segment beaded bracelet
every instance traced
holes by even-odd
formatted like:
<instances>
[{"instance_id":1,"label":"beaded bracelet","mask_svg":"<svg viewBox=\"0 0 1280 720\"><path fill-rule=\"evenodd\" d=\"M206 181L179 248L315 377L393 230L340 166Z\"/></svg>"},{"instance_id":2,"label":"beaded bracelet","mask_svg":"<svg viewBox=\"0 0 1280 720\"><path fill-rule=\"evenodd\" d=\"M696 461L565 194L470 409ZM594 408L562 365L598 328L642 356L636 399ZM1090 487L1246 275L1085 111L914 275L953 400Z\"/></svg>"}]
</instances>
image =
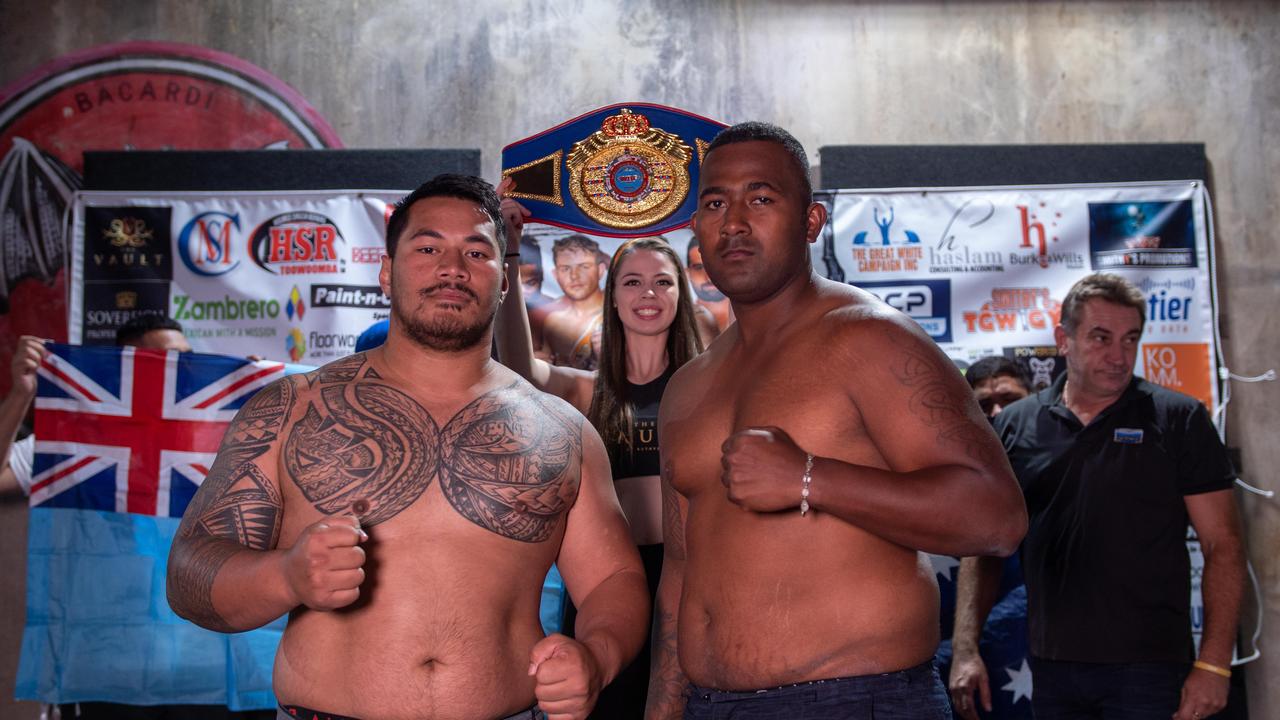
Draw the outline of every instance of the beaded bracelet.
<instances>
[{"instance_id":1,"label":"beaded bracelet","mask_svg":"<svg viewBox=\"0 0 1280 720\"><path fill-rule=\"evenodd\" d=\"M810 505L808 499L810 495L810 487L812 479L811 473L814 461L814 455L811 453L806 453L806 460L804 472L802 478L802 484L800 510L801 516L805 516L810 509Z\"/></svg>"}]
</instances>

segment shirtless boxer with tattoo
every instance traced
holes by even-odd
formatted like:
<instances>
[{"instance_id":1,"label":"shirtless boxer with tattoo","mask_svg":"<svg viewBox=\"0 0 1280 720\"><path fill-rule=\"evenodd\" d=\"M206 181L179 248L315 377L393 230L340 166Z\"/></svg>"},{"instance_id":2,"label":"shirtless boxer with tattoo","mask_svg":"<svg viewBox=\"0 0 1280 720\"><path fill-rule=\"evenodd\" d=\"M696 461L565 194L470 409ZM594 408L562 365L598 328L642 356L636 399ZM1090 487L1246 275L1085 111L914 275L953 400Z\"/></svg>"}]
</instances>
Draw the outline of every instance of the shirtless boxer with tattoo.
<instances>
[{"instance_id":1,"label":"shirtless boxer with tattoo","mask_svg":"<svg viewBox=\"0 0 1280 720\"><path fill-rule=\"evenodd\" d=\"M168 594L175 612L207 628L230 632L254 628L290 612L273 673L282 716L340 716L383 719L584 718L599 691L639 650L647 627L648 603L643 570L612 488L607 457L598 435L570 405L538 391L489 357L493 317L506 289L503 270L505 240L498 199L489 185L475 178L440 175L398 204L389 224L380 282L393 304L386 345L274 383L249 400L230 426L212 469L185 515L170 556ZM555 560L579 609L576 641L557 634L544 638L538 617L542 580Z\"/></svg>"},{"instance_id":2,"label":"shirtless boxer with tattoo","mask_svg":"<svg viewBox=\"0 0 1280 720\"><path fill-rule=\"evenodd\" d=\"M658 596L648 718L663 718L860 718L883 718L950 718L946 694L931 661L939 641L937 585L925 552L954 555L1013 553L1027 526L1024 503L1000 445L953 364L913 322L864 291L817 277L808 252L826 220L826 209L812 200L804 149L781 128L750 122L723 131L704 156L693 228L712 282L731 300L737 322L673 377L662 401L659 424L663 473L665 560Z\"/></svg>"}]
</instances>

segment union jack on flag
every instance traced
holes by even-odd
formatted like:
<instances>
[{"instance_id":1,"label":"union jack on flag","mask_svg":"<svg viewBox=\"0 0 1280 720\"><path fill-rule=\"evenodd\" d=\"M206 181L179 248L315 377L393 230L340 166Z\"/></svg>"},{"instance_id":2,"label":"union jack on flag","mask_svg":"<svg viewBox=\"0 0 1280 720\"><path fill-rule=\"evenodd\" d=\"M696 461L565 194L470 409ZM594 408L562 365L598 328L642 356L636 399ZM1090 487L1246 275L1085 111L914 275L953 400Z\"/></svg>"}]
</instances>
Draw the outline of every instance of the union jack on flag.
<instances>
[{"instance_id":1,"label":"union jack on flag","mask_svg":"<svg viewBox=\"0 0 1280 720\"><path fill-rule=\"evenodd\" d=\"M128 347L89 347L52 345L40 368L36 404L36 447L30 503L35 506L89 509L179 518L209 470L225 430L237 411L257 390L286 374L283 363Z\"/></svg>"}]
</instances>

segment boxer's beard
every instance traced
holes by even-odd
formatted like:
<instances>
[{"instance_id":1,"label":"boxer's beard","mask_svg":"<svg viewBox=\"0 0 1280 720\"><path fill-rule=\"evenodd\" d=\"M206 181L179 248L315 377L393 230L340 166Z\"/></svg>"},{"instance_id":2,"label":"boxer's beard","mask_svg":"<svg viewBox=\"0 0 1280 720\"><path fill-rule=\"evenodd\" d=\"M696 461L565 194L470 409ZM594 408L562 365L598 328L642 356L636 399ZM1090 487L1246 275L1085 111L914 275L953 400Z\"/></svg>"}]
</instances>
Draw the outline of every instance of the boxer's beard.
<instances>
[{"instance_id":1,"label":"boxer's beard","mask_svg":"<svg viewBox=\"0 0 1280 720\"><path fill-rule=\"evenodd\" d=\"M461 312L437 310L426 318L411 314L403 309L408 303L394 302L392 309L408 337L421 346L441 352L458 352L473 348L480 344L491 326L497 310L497 297L485 308L480 303L480 298L469 288L448 283L442 283L417 292L419 299L418 308L422 308L434 292L445 288L469 294L480 308L479 314L473 322L469 323Z\"/></svg>"}]
</instances>

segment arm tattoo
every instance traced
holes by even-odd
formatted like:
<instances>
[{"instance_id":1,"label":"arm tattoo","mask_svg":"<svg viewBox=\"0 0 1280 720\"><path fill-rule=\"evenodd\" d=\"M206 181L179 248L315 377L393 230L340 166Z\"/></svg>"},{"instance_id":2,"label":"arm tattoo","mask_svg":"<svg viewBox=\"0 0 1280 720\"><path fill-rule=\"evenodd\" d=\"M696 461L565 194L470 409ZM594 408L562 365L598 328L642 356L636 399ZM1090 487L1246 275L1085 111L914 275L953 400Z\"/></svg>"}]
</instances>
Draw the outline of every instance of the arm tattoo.
<instances>
[{"instance_id":1,"label":"arm tattoo","mask_svg":"<svg viewBox=\"0 0 1280 720\"><path fill-rule=\"evenodd\" d=\"M680 716L687 701L689 690L689 683L679 664L677 639L678 619L674 608L667 605L664 587L660 585L655 606L655 618L651 638L652 652L646 718L674 718ZM673 558L684 559L686 555L685 538L685 520L682 515L678 493L674 487L674 465L668 458L662 465L662 491L665 552ZM669 563L663 572L672 572L676 567Z\"/></svg>"},{"instance_id":2,"label":"arm tattoo","mask_svg":"<svg viewBox=\"0 0 1280 720\"><path fill-rule=\"evenodd\" d=\"M666 545L666 552L670 552L676 557L682 558L686 557L684 519L681 513L678 494L673 485L674 473L672 462L668 460L662 465L662 483L661 488L663 508L664 541Z\"/></svg>"},{"instance_id":3,"label":"arm tattoo","mask_svg":"<svg viewBox=\"0 0 1280 720\"><path fill-rule=\"evenodd\" d=\"M961 447L970 458L984 465L997 463L998 459L987 433L971 419L965 410L971 397L959 392L956 384L945 381L952 369L941 364L937 359L907 344L897 343L903 361L894 371L900 382L913 390L909 402L909 411L926 425L937 430L939 442Z\"/></svg>"},{"instance_id":4,"label":"arm tattoo","mask_svg":"<svg viewBox=\"0 0 1280 720\"><path fill-rule=\"evenodd\" d=\"M458 513L472 522L495 533L524 542L541 542L551 537L560 516L575 500L581 473L581 429L557 407L529 392L506 390L482 395L455 415L441 433L441 486L446 498Z\"/></svg>"},{"instance_id":5,"label":"arm tattoo","mask_svg":"<svg viewBox=\"0 0 1280 720\"><path fill-rule=\"evenodd\" d=\"M658 606L651 639L652 651L646 717L657 718L675 718L680 716L686 703L690 690L689 682L679 664L677 642L677 620L673 613L664 607Z\"/></svg>"},{"instance_id":6,"label":"arm tattoo","mask_svg":"<svg viewBox=\"0 0 1280 720\"><path fill-rule=\"evenodd\" d=\"M292 408L294 397L292 381L285 378L259 391L243 407L226 432L222 445L208 475L184 515L173 551L174 564L168 589L171 604L186 617L203 626L228 631L229 626L212 605L212 588L218 572L229 558L244 548L266 550L275 547L280 530L282 503L277 487L254 462L271 448Z\"/></svg>"}]
</instances>

